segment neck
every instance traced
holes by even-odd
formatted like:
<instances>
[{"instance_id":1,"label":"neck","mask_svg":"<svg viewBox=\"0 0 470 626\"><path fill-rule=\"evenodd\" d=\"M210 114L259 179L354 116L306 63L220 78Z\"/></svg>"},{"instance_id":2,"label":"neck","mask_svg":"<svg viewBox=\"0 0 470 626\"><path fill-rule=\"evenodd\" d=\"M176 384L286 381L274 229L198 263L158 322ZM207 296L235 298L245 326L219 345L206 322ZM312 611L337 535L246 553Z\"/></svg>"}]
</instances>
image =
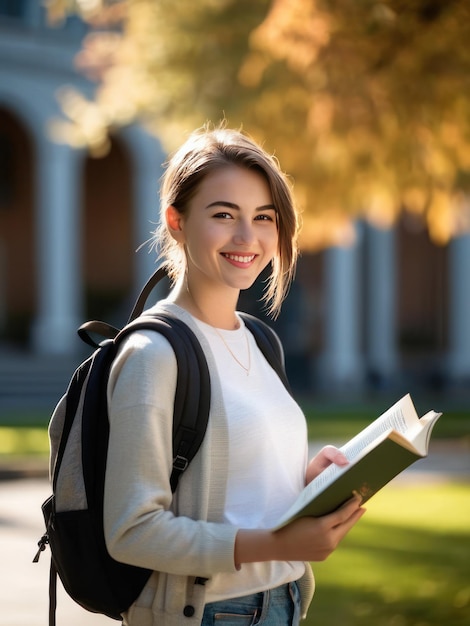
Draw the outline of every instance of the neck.
<instances>
[{"instance_id":1,"label":"neck","mask_svg":"<svg viewBox=\"0 0 470 626\"><path fill-rule=\"evenodd\" d=\"M233 330L239 327L239 323L235 314L236 306L238 299L238 292L234 298L234 290L221 291L216 293L212 292L206 295L202 289L196 289L186 277L183 281L175 287L171 298L174 302L202 321L214 327L229 330Z\"/></svg>"}]
</instances>

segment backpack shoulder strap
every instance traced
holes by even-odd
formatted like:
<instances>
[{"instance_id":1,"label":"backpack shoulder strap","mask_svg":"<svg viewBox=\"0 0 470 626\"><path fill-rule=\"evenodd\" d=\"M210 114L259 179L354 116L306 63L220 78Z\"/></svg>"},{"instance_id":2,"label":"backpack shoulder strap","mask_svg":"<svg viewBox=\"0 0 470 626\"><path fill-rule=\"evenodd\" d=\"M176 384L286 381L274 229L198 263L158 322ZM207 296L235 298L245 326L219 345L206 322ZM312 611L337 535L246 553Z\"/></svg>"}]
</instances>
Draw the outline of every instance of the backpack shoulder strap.
<instances>
[{"instance_id":1,"label":"backpack shoulder strap","mask_svg":"<svg viewBox=\"0 0 470 626\"><path fill-rule=\"evenodd\" d=\"M95 320L86 322L80 326L77 332L80 338L86 343L94 348L98 348L101 344L94 339L94 334L109 339L113 339L119 334L120 330L112 325L102 321ZM142 289L129 316L127 324L128 325L142 314L147 300L153 290L161 280L167 276L167 268L163 265L156 270L150 277Z\"/></svg>"},{"instance_id":2,"label":"backpack shoulder strap","mask_svg":"<svg viewBox=\"0 0 470 626\"><path fill-rule=\"evenodd\" d=\"M169 314L160 313L149 315L143 315L130 323L116 336L115 343L119 342L130 333L139 330L152 330L160 333L169 341L175 353L178 365L177 381L173 421L173 468L170 481L173 492L175 490L180 477L198 450L204 438L208 423L210 404L210 376L204 353L196 336L190 328L179 319Z\"/></svg>"},{"instance_id":3,"label":"backpack shoulder strap","mask_svg":"<svg viewBox=\"0 0 470 626\"><path fill-rule=\"evenodd\" d=\"M270 326L258 318L250 314L242 312L241 315L247 327L253 335L259 348L271 366L276 372L291 396L292 392L286 373L284 361L284 355L281 343L275 332L270 327Z\"/></svg>"}]
</instances>

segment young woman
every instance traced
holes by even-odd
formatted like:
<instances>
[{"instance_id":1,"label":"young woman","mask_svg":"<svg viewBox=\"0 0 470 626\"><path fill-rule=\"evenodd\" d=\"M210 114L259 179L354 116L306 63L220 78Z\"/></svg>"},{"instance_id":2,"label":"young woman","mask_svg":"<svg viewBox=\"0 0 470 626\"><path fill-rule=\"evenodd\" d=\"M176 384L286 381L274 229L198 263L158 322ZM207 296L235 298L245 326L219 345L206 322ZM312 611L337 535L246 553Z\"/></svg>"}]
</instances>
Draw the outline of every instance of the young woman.
<instances>
[{"instance_id":1,"label":"young woman","mask_svg":"<svg viewBox=\"0 0 470 626\"><path fill-rule=\"evenodd\" d=\"M345 464L347 459L335 448L327 445L309 464L307 457L307 436L304 416L258 348L236 310L240 290L249 288L267 266L272 265L264 296L269 311L276 316L286 293L296 264L297 219L290 188L276 161L245 135L225 128L195 132L170 160L161 186L161 224L155 238L174 284L169 297L157 304L156 309L173 313L193 330L205 351L211 378L211 408L208 428L202 446L172 495L169 480L172 463L172 422L176 377L176 360L168 341L157 333L141 331L130 336L122 347L111 372L108 391L110 423L110 437L105 494L105 531L109 552L117 560L148 568L154 572L138 599L122 618L128 626L166 626L222 624L284 626L295 624L305 615L314 591L313 575L307 562L324 560L365 512L354 498L336 512L322 518L302 518L273 533L271 529L307 483L330 463Z\"/></svg>"}]
</instances>

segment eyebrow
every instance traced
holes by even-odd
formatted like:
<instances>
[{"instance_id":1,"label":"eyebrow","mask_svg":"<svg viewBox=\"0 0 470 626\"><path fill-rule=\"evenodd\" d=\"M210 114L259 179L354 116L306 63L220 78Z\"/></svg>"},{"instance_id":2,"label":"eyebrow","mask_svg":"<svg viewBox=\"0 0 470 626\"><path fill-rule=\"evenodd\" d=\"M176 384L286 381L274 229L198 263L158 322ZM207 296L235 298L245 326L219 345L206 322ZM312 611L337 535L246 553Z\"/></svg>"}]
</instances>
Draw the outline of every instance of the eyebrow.
<instances>
[{"instance_id":1,"label":"eyebrow","mask_svg":"<svg viewBox=\"0 0 470 626\"><path fill-rule=\"evenodd\" d=\"M219 201L215 201L206 206L206 209L211 208L215 206L220 206L236 210L240 210L240 206L234 203L226 201L221 200ZM272 203L268 205L264 205L256 208L255 210L258 211L272 210L277 212L275 207Z\"/></svg>"}]
</instances>

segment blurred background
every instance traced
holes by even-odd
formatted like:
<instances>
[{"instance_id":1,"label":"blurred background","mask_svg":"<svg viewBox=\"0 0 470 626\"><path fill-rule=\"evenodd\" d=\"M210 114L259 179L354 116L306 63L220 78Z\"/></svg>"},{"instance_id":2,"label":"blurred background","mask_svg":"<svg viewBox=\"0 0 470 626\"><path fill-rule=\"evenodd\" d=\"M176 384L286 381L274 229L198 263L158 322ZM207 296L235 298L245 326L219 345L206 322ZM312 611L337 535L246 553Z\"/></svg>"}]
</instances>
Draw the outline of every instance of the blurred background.
<instances>
[{"instance_id":1,"label":"blurred background","mask_svg":"<svg viewBox=\"0 0 470 626\"><path fill-rule=\"evenodd\" d=\"M2 545L1 623L32 626L47 623L48 557L37 567L30 564L43 528L40 505L50 492L47 470L49 416L76 366L89 353L75 331L87 319L101 319L122 327L141 288L156 267L156 252L147 244L159 219L158 188L167 155L193 130L209 122L242 128L276 156L292 180L296 201L302 213L301 253L296 278L275 326L284 342L289 379L306 413L312 440L342 443L404 394L411 391L420 415L432 408L445 412L436 427L429 458L416 464L368 503L368 513L327 562L315 565L317 592L306 624L358 626L467 626L470 622L470 123L470 2L464 0L48 0L0 0L0 537ZM58 617L70 626L110 621L84 612L61 594ZM262 281L241 296L240 308L264 316L259 304ZM165 286L153 298L164 296Z\"/></svg>"},{"instance_id":2,"label":"blurred background","mask_svg":"<svg viewBox=\"0 0 470 626\"><path fill-rule=\"evenodd\" d=\"M467 401L470 376L470 235L470 203L469 9L467 2L426 0L405 3L370 0L359 2L253 1L70 1L0 0L0 411L24 403L50 405L83 352L75 331L84 320L97 317L123 325L135 294L155 268L156 254L146 245L158 220L158 186L165 157L194 129L209 121L243 128L277 156L291 179L304 224L297 277L276 327L285 344L289 375L298 394L349 401L353 396L413 391L444 395L455 404ZM260 314L261 283L242 296L241 307Z\"/></svg>"}]
</instances>

